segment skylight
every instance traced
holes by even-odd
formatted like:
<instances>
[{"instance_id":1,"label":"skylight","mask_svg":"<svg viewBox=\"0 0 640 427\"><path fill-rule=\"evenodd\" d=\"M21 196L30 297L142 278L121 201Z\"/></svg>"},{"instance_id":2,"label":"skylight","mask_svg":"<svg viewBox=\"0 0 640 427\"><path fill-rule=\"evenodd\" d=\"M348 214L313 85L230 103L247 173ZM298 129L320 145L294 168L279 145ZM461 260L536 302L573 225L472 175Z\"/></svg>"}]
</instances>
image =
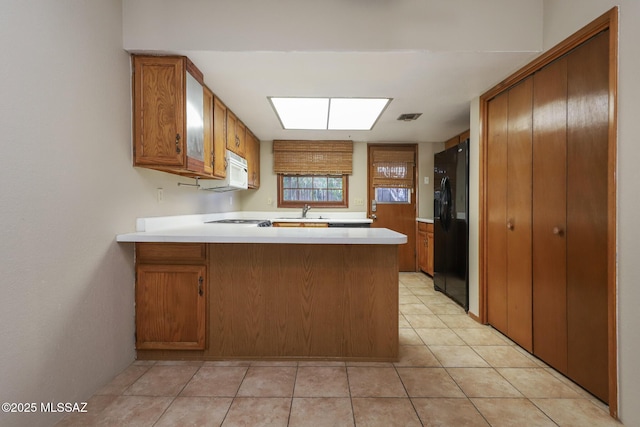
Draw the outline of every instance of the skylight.
<instances>
[{"instance_id":1,"label":"skylight","mask_svg":"<svg viewBox=\"0 0 640 427\"><path fill-rule=\"evenodd\" d=\"M268 97L284 129L291 130L371 130L391 99L387 98L310 98L288 97Z\"/></svg>"}]
</instances>

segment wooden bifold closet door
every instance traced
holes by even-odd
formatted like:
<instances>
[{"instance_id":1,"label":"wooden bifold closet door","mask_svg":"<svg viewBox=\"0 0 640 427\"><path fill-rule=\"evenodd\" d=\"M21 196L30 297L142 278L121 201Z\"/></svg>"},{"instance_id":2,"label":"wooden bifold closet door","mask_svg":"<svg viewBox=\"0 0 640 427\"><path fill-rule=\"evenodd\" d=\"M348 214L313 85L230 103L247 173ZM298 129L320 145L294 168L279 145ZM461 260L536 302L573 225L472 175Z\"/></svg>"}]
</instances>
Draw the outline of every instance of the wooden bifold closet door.
<instances>
[{"instance_id":1,"label":"wooden bifold closet door","mask_svg":"<svg viewBox=\"0 0 640 427\"><path fill-rule=\"evenodd\" d=\"M608 304L607 299L608 257L608 209L609 33L607 29L490 100L487 105L487 276L487 315L490 324L604 401L608 403Z\"/></svg>"},{"instance_id":2,"label":"wooden bifold closet door","mask_svg":"<svg viewBox=\"0 0 640 427\"><path fill-rule=\"evenodd\" d=\"M566 145L567 125L567 58L560 58L534 75L533 165L533 338L534 353L561 372L567 374L567 294L566 290L567 270L566 260L567 180L567 149Z\"/></svg>"},{"instance_id":3,"label":"wooden bifold closet door","mask_svg":"<svg viewBox=\"0 0 640 427\"><path fill-rule=\"evenodd\" d=\"M608 270L607 255L608 233L608 192L614 190L608 188L608 129L609 111L608 84L609 30L587 41L568 56L567 174L567 310L568 344L568 376L606 402L608 401L608 325L607 284Z\"/></svg>"},{"instance_id":4,"label":"wooden bifold closet door","mask_svg":"<svg viewBox=\"0 0 640 427\"><path fill-rule=\"evenodd\" d=\"M533 79L529 78L489 102L488 179L489 217L487 267L491 281L488 291L489 322L528 351L532 351L532 264L531 247L532 161L532 95Z\"/></svg>"}]
</instances>

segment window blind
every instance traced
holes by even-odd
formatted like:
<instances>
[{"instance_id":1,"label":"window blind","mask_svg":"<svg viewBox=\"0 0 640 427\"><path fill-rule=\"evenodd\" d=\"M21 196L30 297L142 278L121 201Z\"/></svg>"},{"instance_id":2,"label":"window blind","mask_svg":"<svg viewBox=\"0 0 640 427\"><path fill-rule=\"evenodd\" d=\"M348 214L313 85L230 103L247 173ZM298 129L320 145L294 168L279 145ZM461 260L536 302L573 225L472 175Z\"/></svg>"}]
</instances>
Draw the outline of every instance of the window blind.
<instances>
[{"instance_id":1,"label":"window blind","mask_svg":"<svg viewBox=\"0 0 640 427\"><path fill-rule=\"evenodd\" d=\"M405 188L413 188L414 170L415 163L414 158L414 151L402 150L376 150L373 152L372 167L372 183L374 187Z\"/></svg>"},{"instance_id":2,"label":"window blind","mask_svg":"<svg viewBox=\"0 0 640 427\"><path fill-rule=\"evenodd\" d=\"M274 173L279 174L322 175L336 175L353 174L353 141L310 141L288 140L275 140L273 144L274 164Z\"/></svg>"}]
</instances>

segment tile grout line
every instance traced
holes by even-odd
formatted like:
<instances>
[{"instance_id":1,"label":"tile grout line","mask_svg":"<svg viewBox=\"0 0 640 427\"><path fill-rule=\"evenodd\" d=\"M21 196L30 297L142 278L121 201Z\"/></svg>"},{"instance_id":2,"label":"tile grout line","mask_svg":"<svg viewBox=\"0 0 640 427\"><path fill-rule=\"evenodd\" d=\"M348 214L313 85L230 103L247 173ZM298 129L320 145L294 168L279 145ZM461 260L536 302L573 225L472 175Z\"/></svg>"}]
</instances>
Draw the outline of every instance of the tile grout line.
<instances>
[{"instance_id":1,"label":"tile grout line","mask_svg":"<svg viewBox=\"0 0 640 427\"><path fill-rule=\"evenodd\" d=\"M287 426L289 426L291 421L291 416L293 408L294 399L296 386L297 384L297 378L299 371L299 363L296 363L296 369L294 377L293 386L290 402L289 412L287 420Z\"/></svg>"}]
</instances>

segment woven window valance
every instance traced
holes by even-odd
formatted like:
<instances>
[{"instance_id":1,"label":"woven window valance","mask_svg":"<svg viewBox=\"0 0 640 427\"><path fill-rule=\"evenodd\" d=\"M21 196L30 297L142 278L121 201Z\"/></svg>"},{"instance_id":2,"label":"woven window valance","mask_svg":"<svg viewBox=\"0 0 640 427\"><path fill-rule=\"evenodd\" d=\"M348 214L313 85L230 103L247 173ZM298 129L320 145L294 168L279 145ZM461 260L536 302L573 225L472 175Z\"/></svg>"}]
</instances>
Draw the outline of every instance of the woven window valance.
<instances>
[{"instance_id":1,"label":"woven window valance","mask_svg":"<svg viewBox=\"0 0 640 427\"><path fill-rule=\"evenodd\" d=\"M287 140L275 140L273 144L274 164L274 172L277 174L332 175L352 174L353 168L353 141L309 141Z\"/></svg>"},{"instance_id":2,"label":"woven window valance","mask_svg":"<svg viewBox=\"0 0 640 427\"><path fill-rule=\"evenodd\" d=\"M398 151L386 150L377 150L373 152L373 159L372 183L374 187L409 188L413 188L414 170L415 163L414 160L414 151L396 150Z\"/></svg>"}]
</instances>

